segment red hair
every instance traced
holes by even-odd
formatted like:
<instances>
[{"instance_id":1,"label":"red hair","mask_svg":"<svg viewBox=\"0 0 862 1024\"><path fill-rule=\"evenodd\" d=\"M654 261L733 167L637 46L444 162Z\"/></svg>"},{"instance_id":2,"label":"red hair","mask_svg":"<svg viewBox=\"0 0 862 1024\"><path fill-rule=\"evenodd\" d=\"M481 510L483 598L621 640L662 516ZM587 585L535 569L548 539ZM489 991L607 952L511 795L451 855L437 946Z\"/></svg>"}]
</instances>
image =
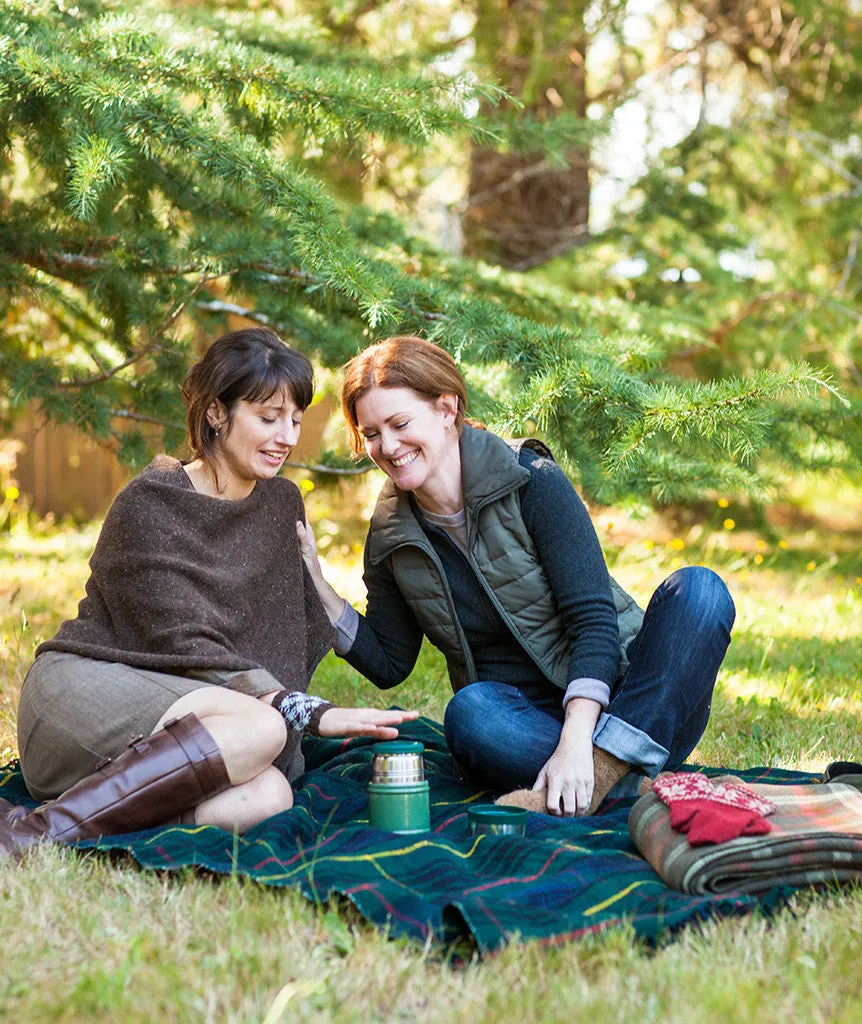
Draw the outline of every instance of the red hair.
<instances>
[{"instance_id":1,"label":"red hair","mask_svg":"<svg viewBox=\"0 0 862 1024\"><path fill-rule=\"evenodd\" d=\"M409 389L422 398L433 401L445 394L454 394L459 401L454 425L459 434L465 419L467 400L465 380L454 359L444 350L431 342L416 336L394 336L366 348L346 364L341 394L342 410L349 429L351 450L357 455L364 450L364 441L359 431L356 410L357 402L374 387Z\"/></svg>"}]
</instances>

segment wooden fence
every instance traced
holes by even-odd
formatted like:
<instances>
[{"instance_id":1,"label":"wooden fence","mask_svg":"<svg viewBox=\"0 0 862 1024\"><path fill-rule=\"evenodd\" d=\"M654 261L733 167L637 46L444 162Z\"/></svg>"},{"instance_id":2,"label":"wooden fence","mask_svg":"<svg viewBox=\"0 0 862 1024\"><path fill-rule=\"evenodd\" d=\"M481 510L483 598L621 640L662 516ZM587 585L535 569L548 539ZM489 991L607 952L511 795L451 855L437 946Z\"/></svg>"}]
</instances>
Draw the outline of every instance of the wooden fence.
<instances>
[{"instance_id":1,"label":"wooden fence","mask_svg":"<svg viewBox=\"0 0 862 1024\"><path fill-rule=\"evenodd\" d=\"M130 479L130 474L110 450L89 438L74 427L49 423L34 406L22 413L6 438L17 441L14 467L9 467L9 476L37 516L73 517L79 521L104 514L117 492ZM300 441L292 455L294 461L313 462L319 452L323 433L335 407L333 399L327 396L308 409L304 417Z\"/></svg>"}]
</instances>

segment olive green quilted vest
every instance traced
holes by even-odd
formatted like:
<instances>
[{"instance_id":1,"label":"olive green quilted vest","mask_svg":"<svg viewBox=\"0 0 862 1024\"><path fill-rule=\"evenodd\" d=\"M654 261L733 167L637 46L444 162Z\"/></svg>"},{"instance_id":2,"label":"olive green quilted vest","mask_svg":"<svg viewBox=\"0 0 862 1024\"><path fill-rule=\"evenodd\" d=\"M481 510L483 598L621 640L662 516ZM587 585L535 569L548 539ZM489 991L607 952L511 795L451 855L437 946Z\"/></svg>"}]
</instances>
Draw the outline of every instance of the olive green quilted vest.
<instances>
[{"instance_id":1,"label":"olive green quilted vest","mask_svg":"<svg viewBox=\"0 0 862 1024\"><path fill-rule=\"evenodd\" d=\"M568 685L569 645L551 589L521 514L519 491L530 479L529 471L518 463L517 450L525 444L552 458L550 451L540 442L530 440L508 444L496 435L464 425L461 441L462 471L470 561L492 602L523 648L549 680L563 689ZM388 559L395 581L426 636L446 657L452 688L456 691L477 679L472 657L455 612L452 597L436 552L413 513L408 496L387 480L380 494L369 530L367 557L373 565ZM619 678L628 666L625 648L641 627L643 613L633 599L611 578L620 631Z\"/></svg>"}]
</instances>

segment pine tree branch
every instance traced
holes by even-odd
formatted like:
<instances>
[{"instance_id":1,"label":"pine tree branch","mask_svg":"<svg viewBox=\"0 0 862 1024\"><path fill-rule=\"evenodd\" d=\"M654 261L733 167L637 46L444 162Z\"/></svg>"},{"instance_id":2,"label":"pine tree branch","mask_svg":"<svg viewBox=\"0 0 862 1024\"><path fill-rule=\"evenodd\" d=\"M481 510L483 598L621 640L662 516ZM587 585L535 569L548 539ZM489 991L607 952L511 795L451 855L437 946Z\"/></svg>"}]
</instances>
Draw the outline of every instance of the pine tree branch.
<instances>
[{"instance_id":1,"label":"pine tree branch","mask_svg":"<svg viewBox=\"0 0 862 1024\"><path fill-rule=\"evenodd\" d=\"M121 266L103 257L71 252L51 252L41 249L34 253L18 252L7 252L3 255L11 261L57 276L56 270L68 270L88 274L120 269L127 271L138 271L163 276L184 276L207 271L201 264L187 264L181 265L161 264L148 260L131 261L125 260ZM258 270L275 278L287 278L317 285L324 284L323 279L301 268L281 267L268 260L260 260L248 264L238 263L234 269L220 274L208 274L209 280L230 275L239 270ZM99 241L104 245L111 245L115 240L106 238Z\"/></svg>"},{"instance_id":2,"label":"pine tree branch","mask_svg":"<svg viewBox=\"0 0 862 1024\"><path fill-rule=\"evenodd\" d=\"M835 309L847 317L857 322L862 322L862 314L850 308L844 304L834 299L828 299L824 300L831 308Z\"/></svg>"},{"instance_id":3,"label":"pine tree branch","mask_svg":"<svg viewBox=\"0 0 862 1024\"><path fill-rule=\"evenodd\" d=\"M821 303L837 309L852 319L862 322L862 315L832 298L818 296L794 290L774 290L761 293L749 300L735 316L718 324L710 333L709 342L703 345L690 346L672 354L672 359L689 361L714 348L721 348L733 332L747 319L771 303L786 300L793 300L807 303L811 309ZM855 264L856 255L851 243L851 250ZM856 245L858 250L859 236Z\"/></svg>"},{"instance_id":4,"label":"pine tree branch","mask_svg":"<svg viewBox=\"0 0 862 1024\"><path fill-rule=\"evenodd\" d=\"M862 188L862 179L848 170L839 162L827 152L815 145L812 139L816 138L825 146L834 145L835 141L817 132L803 132L794 128L789 121L778 116L770 116L766 115L765 119L779 128L787 135L799 142L804 149L837 175L857 189Z\"/></svg>"},{"instance_id":5,"label":"pine tree branch","mask_svg":"<svg viewBox=\"0 0 862 1024\"><path fill-rule=\"evenodd\" d=\"M159 340L172 325L176 322L188 303L206 283L213 279L207 275L202 275L187 297L176 306L154 332L149 341L134 351L125 361L93 377L58 381L56 386L61 389L76 389L95 385L106 382L124 369L135 363L158 347Z\"/></svg>"},{"instance_id":6,"label":"pine tree branch","mask_svg":"<svg viewBox=\"0 0 862 1024\"><path fill-rule=\"evenodd\" d=\"M431 322L451 322L452 318L446 314L442 313L434 312L420 308L410 303L406 303L402 307L414 315L424 320Z\"/></svg>"},{"instance_id":7,"label":"pine tree branch","mask_svg":"<svg viewBox=\"0 0 862 1024\"><path fill-rule=\"evenodd\" d=\"M36 253L18 252L7 252L3 255L8 259L55 276L62 276L61 271L71 272L75 274L90 274L119 269L117 264L103 257L71 252L48 251L41 249ZM193 265L165 265L147 261L136 264L123 263L123 270L139 270L161 276L182 276L202 271L202 267ZM112 244L112 238L100 240L106 246Z\"/></svg>"},{"instance_id":8,"label":"pine tree branch","mask_svg":"<svg viewBox=\"0 0 862 1024\"><path fill-rule=\"evenodd\" d=\"M131 420L137 422L146 423L172 429L182 430L186 430L186 425L177 421L173 421L138 413L124 409L110 409L107 414L112 418Z\"/></svg>"},{"instance_id":9,"label":"pine tree branch","mask_svg":"<svg viewBox=\"0 0 862 1024\"><path fill-rule=\"evenodd\" d=\"M524 271L540 265L554 258L567 252L571 249L584 243L589 237L588 225L585 223L576 225L568 232L566 237L548 248L514 264L509 264L509 269L513 271Z\"/></svg>"},{"instance_id":10,"label":"pine tree branch","mask_svg":"<svg viewBox=\"0 0 862 1024\"><path fill-rule=\"evenodd\" d=\"M290 461L285 461L284 467L300 469L321 473L334 475L351 476L362 475L376 468L373 464L365 466L355 467L336 467L319 464L309 464Z\"/></svg>"},{"instance_id":11,"label":"pine tree branch","mask_svg":"<svg viewBox=\"0 0 862 1024\"><path fill-rule=\"evenodd\" d=\"M625 83L622 73L617 72L606 87L595 93L588 94L585 98L585 107L595 103L602 103L610 99L614 101L614 107L618 108L629 99L638 94L634 83ZM650 70L649 75L655 79L667 75L678 68L687 64L691 55L698 52L702 41L697 41L690 47L680 50L674 49L669 57L663 60L660 65Z\"/></svg>"},{"instance_id":12,"label":"pine tree branch","mask_svg":"<svg viewBox=\"0 0 862 1024\"><path fill-rule=\"evenodd\" d=\"M39 254L8 254L9 259L73 282L78 273L93 274L119 268L108 259L76 253L45 253L43 249ZM324 279L300 268L284 268L265 260L240 265L224 273L207 275L207 281L232 275L242 270L260 271L262 279L274 282L287 279L326 288L330 285ZM196 308L212 313L228 313L244 317L276 329L285 329L274 320L258 310L219 300L197 300L194 304ZM162 265L146 261L136 267L143 272L161 275L185 275L202 271L200 265ZM136 352L124 363L114 368L105 375L81 381L68 382L59 386L78 386L98 383L109 378L146 354L149 349ZM427 321L445 321L451 319L445 314L426 310L407 303L399 303L400 307ZM68 278L56 271L66 269L76 276ZM134 270L136 265L124 263L122 269Z\"/></svg>"},{"instance_id":13,"label":"pine tree branch","mask_svg":"<svg viewBox=\"0 0 862 1024\"><path fill-rule=\"evenodd\" d=\"M810 301L812 296L800 291L790 290L771 290L759 294L750 299L734 317L722 322L712 329L709 336L709 344L702 346L695 346L674 354L673 359L689 360L714 347L721 348L729 337L744 321L767 305L776 301L789 300Z\"/></svg>"},{"instance_id":14,"label":"pine tree branch","mask_svg":"<svg viewBox=\"0 0 862 1024\"><path fill-rule=\"evenodd\" d=\"M696 134L702 132L706 124L707 118L707 97L708 75L708 47L702 44L698 51L700 60L699 61L700 65L699 72L700 100L697 121L693 130Z\"/></svg>"},{"instance_id":15,"label":"pine tree branch","mask_svg":"<svg viewBox=\"0 0 862 1024\"><path fill-rule=\"evenodd\" d=\"M820 207L835 201L854 199L862 195L862 184L850 190L834 191L821 196L804 197L801 201L802 205L812 207Z\"/></svg>"},{"instance_id":16,"label":"pine tree branch","mask_svg":"<svg viewBox=\"0 0 862 1024\"><path fill-rule=\"evenodd\" d=\"M195 302L195 308L206 312L230 314L248 319L265 326L278 330L283 330L284 326L265 314L251 308L241 306L235 303L219 300L200 300Z\"/></svg>"},{"instance_id":17,"label":"pine tree branch","mask_svg":"<svg viewBox=\"0 0 862 1024\"><path fill-rule=\"evenodd\" d=\"M457 202L450 204L450 208L455 212L464 213L468 208L481 205L494 198L505 193L526 180L555 169L547 160L542 160L533 165L516 170L504 180L491 187L465 197Z\"/></svg>"},{"instance_id":18,"label":"pine tree branch","mask_svg":"<svg viewBox=\"0 0 862 1024\"><path fill-rule=\"evenodd\" d=\"M323 18L323 24L336 35L346 29L352 32L356 32L356 23L362 16L378 9L386 4L389 0L363 0L340 22L336 19L335 12L331 10L326 11Z\"/></svg>"},{"instance_id":19,"label":"pine tree branch","mask_svg":"<svg viewBox=\"0 0 862 1024\"><path fill-rule=\"evenodd\" d=\"M845 293L850 277L855 266L858 254L860 239L862 232L857 228L852 235L847 255L841 277L837 285L836 290L837 294L842 295Z\"/></svg>"},{"instance_id":20,"label":"pine tree branch","mask_svg":"<svg viewBox=\"0 0 862 1024\"><path fill-rule=\"evenodd\" d=\"M277 330L287 330L287 325L278 322L268 315L253 308L222 300L199 300L194 303L196 308L206 312L231 314L245 318ZM428 321L447 321L452 319L445 314L419 308L408 302L395 304L416 316Z\"/></svg>"},{"instance_id":21,"label":"pine tree branch","mask_svg":"<svg viewBox=\"0 0 862 1024\"><path fill-rule=\"evenodd\" d=\"M223 44L218 61L213 63L211 40L186 36L180 44L177 39L179 25L175 19L164 19L158 27L147 26L157 46L145 51L136 44L141 25L129 25L128 39L111 24L103 31L98 27L87 39L88 57L97 57L109 72L192 92L210 89L233 92L240 107L274 124L303 126L317 136L331 135L348 140L373 132L395 140L426 141L434 134L459 130L488 135L487 131L466 116L454 93L479 95L489 90L473 78L423 74L404 75L390 74L376 81L341 70L337 75L323 65L297 61L249 44L241 48Z\"/></svg>"},{"instance_id":22,"label":"pine tree branch","mask_svg":"<svg viewBox=\"0 0 862 1024\"><path fill-rule=\"evenodd\" d=\"M83 254L61 253L48 253L41 249L38 254L29 256L23 255L18 256L19 261L36 269L51 273L57 268L87 272L92 272L101 269L107 265L105 261L97 257L88 256ZM15 258L16 254L12 254L11 258Z\"/></svg>"},{"instance_id":23,"label":"pine tree branch","mask_svg":"<svg viewBox=\"0 0 862 1024\"><path fill-rule=\"evenodd\" d=\"M241 266L236 269L246 269L257 270L276 278L287 278L317 285L324 285L323 279L301 268L290 268L280 267L267 260L261 260L248 265L248 267Z\"/></svg>"}]
</instances>

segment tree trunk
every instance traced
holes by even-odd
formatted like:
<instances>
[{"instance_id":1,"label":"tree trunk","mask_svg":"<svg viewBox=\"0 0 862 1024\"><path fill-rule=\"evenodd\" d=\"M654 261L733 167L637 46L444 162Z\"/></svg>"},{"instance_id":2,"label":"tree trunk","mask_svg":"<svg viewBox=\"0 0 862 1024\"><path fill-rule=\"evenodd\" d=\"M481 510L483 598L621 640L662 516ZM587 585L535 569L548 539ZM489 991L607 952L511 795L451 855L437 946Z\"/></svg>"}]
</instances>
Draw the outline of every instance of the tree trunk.
<instances>
[{"instance_id":1,"label":"tree trunk","mask_svg":"<svg viewBox=\"0 0 862 1024\"><path fill-rule=\"evenodd\" d=\"M548 170L541 156L505 152L478 145L472 151L466 211L462 219L467 253L515 269L527 269L584 242L588 238L589 182L588 152L580 147L567 152L568 168ZM501 86L524 103L526 113L542 120L568 109L583 118L586 109L584 4L579 0L478 0L475 36L478 60L486 67L495 70Z\"/></svg>"}]
</instances>

